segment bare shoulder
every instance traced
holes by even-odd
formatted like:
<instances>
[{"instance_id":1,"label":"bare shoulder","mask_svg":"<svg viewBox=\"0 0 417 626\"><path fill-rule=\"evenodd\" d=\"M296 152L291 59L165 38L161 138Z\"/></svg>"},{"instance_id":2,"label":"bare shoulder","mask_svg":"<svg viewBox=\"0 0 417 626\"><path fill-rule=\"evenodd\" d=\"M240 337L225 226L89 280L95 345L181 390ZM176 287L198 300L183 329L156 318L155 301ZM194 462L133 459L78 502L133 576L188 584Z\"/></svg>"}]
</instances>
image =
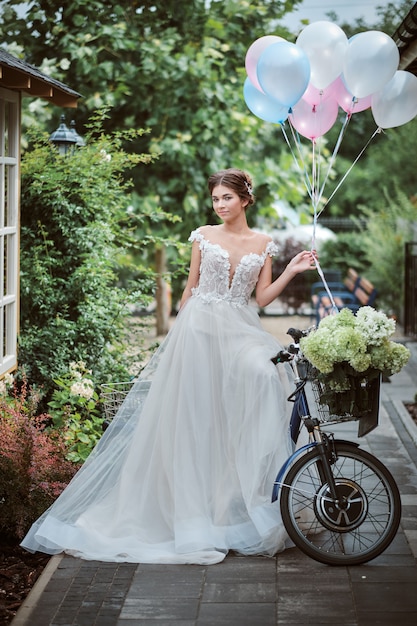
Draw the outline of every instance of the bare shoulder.
<instances>
[{"instance_id":1,"label":"bare shoulder","mask_svg":"<svg viewBox=\"0 0 417 626\"><path fill-rule=\"evenodd\" d=\"M209 225L203 225L196 228L195 228L194 232L197 232L204 237L207 238L209 237L209 232L210 234L211 230L213 227Z\"/></svg>"},{"instance_id":2,"label":"bare shoulder","mask_svg":"<svg viewBox=\"0 0 417 626\"><path fill-rule=\"evenodd\" d=\"M214 231L218 230L220 225L203 225L198 228L199 232L203 233L203 234L211 232L216 232Z\"/></svg>"},{"instance_id":3,"label":"bare shoulder","mask_svg":"<svg viewBox=\"0 0 417 626\"><path fill-rule=\"evenodd\" d=\"M269 243L273 241L270 235L263 233L262 233L255 231L251 231L252 234L254 238L254 243L262 249L266 247Z\"/></svg>"}]
</instances>

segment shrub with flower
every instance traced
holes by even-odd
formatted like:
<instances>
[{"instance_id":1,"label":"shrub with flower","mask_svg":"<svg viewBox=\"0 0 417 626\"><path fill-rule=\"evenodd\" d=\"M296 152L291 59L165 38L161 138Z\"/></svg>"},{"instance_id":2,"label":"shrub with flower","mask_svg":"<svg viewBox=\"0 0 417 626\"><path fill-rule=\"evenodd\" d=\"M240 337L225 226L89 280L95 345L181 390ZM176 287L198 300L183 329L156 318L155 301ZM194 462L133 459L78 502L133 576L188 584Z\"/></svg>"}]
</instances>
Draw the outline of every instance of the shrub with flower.
<instances>
[{"instance_id":1,"label":"shrub with flower","mask_svg":"<svg viewBox=\"0 0 417 626\"><path fill-rule=\"evenodd\" d=\"M60 387L54 391L48 406L54 427L63 431L68 451L66 457L70 461L77 463L84 462L102 435L104 418L101 414L100 407L100 400L94 388L94 383L91 377L92 373L83 361L69 363L69 371L54 381Z\"/></svg>"},{"instance_id":2,"label":"shrub with flower","mask_svg":"<svg viewBox=\"0 0 417 626\"><path fill-rule=\"evenodd\" d=\"M377 311L369 306L363 306L355 315L348 309L342 309L339 313L323 318L318 327L301 340L300 345L305 356L318 371L318 379L325 385L326 393L322 399L334 414L354 411L352 404L356 400L354 391L360 381L369 381L382 375L389 376L399 372L408 361L410 353L406 347L390 339L395 330L395 321L387 317L383 312Z\"/></svg>"},{"instance_id":3,"label":"shrub with flower","mask_svg":"<svg viewBox=\"0 0 417 626\"><path fill-rule=\"evenodd\" d=\"M35 519L55 500L71 479L78 467L65 459L67 451L62 435L59 431L47 428L51 417L46 414L37 414L40 393L28 386L24 378L21 384L14 382L12 377L6 375L0 386L0 533L10 538L21 539Z\"/></svg>"}]
</instances>

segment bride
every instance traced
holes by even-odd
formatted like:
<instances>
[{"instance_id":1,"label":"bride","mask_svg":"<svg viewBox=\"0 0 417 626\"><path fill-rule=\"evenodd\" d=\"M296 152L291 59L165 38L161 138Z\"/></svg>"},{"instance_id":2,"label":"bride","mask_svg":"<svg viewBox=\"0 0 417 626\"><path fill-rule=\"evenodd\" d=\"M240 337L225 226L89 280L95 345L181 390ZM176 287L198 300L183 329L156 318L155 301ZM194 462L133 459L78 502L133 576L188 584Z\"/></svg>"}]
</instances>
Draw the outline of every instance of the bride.
<instances>
[{"instance_id":1,"label":"bride","mask_svg":"<svg viewBox=\"0 0 417 626\"><path fill-rule=\"evenodd\" d=\"M271 493L276 474L292 451L288 434L289 410L286 398L289 393L287 373L284 365L274 366L270 359L281 349L279 343L261 327L257 311L248 303L254 291L259 307L265 307L277 297L296 274L315 267L314 253L304 251L295 256L278 278L272 282L272 257L278 250L269 236L249 229L245 212L255 201L249 174L235 168L213 173L208 182L214 210L221 224L201 227L191 233L192 253L189 275L176 321L164 342L141 373L113 421L88 459L55 503L34 523L21 545L28 550L54 554L63 552L86 559L120 562L213 564L222 561L230 549L246 555L259 554L272 555L285 548L287 538L277 502L271 503Z\"/></svg>"}]
</instances>

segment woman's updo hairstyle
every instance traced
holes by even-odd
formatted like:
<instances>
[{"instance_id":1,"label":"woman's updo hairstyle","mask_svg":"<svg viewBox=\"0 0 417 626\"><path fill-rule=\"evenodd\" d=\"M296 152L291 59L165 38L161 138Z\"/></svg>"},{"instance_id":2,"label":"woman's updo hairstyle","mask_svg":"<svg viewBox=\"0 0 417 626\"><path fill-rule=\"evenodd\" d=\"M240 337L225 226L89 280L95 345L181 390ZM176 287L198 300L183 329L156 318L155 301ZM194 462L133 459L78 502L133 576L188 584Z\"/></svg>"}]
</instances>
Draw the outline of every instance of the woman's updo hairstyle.
<instances>
[{"instance_id":1,"label":"woman's updo hairstyle","mask_svg":"<svg viewBox=\"0 0 417 626\"><path fill-rule=\"evenodd\" d=\"M208 187L211 195L215 186L223 185L231 189L242 199L248 201L248 206L253 205L255 201L255 197L253 191L253 187L251 177L244 171L234 168L224 169L211 175L208 180Z\"/></svg>"}]
</instances>

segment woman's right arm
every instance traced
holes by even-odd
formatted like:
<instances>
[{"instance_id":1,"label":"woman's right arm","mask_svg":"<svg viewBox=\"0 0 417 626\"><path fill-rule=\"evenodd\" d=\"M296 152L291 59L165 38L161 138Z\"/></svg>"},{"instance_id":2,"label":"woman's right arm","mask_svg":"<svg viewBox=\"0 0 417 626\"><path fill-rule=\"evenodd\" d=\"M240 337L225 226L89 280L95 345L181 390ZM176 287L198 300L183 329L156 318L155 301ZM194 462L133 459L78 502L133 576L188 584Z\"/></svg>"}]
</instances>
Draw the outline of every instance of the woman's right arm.
<instances>
[{"instance_id":1,"label":"woman's right arm","mask_svg":"<svg viewBox=\"0 0 417 626\"><path fill-rule=\"evenodd\" d=\"M180 303L180 310L187 300L191 297L193 288L197 287L199 281L200 271L201 253L198 241L193 241L191 259L187 282L184 290L182 296Z\"/></svg>"}]
</instances>

